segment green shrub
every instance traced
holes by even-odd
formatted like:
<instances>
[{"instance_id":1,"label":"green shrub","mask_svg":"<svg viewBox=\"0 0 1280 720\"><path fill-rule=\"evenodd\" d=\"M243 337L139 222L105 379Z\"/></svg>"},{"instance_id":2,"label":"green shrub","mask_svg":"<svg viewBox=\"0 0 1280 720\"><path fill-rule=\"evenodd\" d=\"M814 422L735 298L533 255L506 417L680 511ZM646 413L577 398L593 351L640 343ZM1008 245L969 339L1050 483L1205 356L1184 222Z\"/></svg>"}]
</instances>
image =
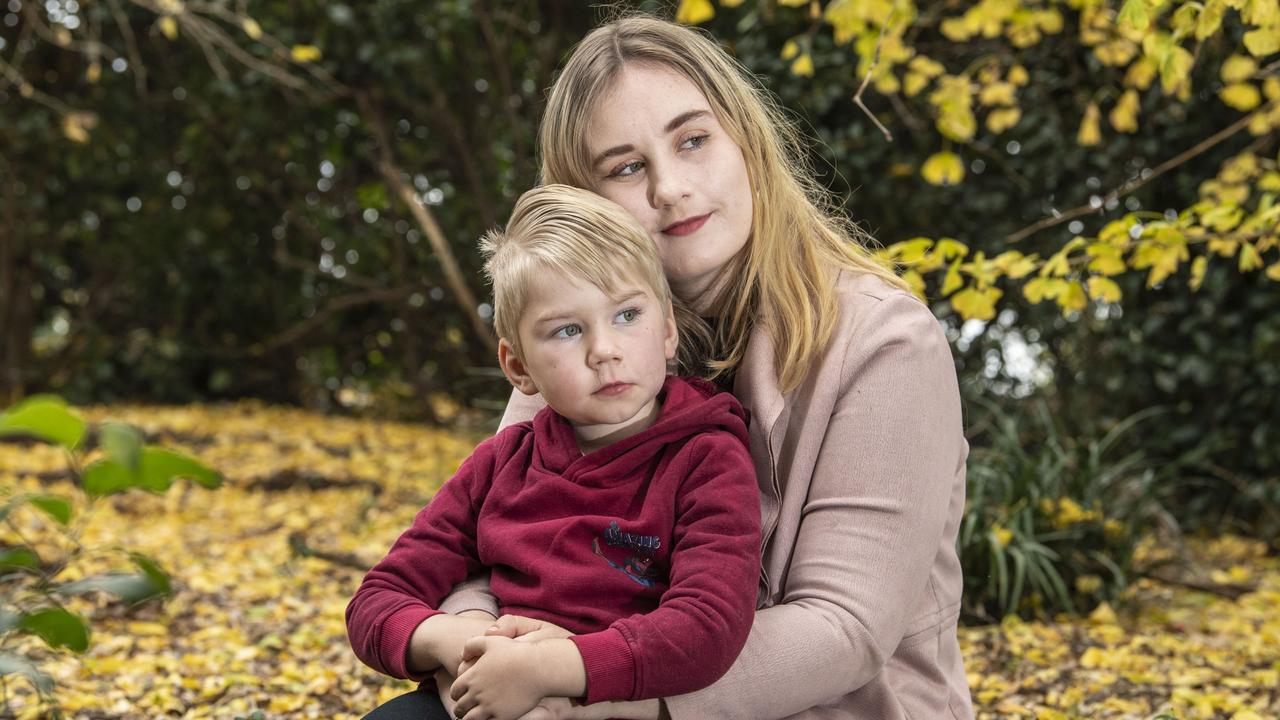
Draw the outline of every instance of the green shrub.
<instances>
[{"instance_id":1,"label":"green shrub","mask_svg":"<svg viewBox=\"0 0 1280 720\"><path fill-rule=\"evenodd\" d=\"M166 596L172 591L169 576L152 558L123 549L86 546L81 540L91 506L101 498L135 489L164 493L178 476L190 478L206 488L216 488L223 482L220 475L189 456L165 448L144 444L141 434L131 426L108 422L91 428L59 398L38 395L0 414L0 438L16 436L58 445L64 448L76 490L68 495L20 493L9 487L0 487L0 522L17 542L0 541L0 653L0 689L13 674L25 677L35 688L53 717L61 715L53 701L54 682L41 668L39 660L13 647L16 634L37 635L50 650L82 653L90 646L90 627L87 619L63 605L71 597L103 592L133 605ZM38 511L53 520L52 527L63 536L58 546L68 549L62 557L43 557L14 521L14 512ZM74 580L65 579L65 572L79 557L115 554L125 556L133 567L128 571L96 574ZM86 465L87 437L94 437L104 456ZM0 704L7 717L9 708Z\"/></svg>"},{"instance_id":2,"label":"green shrub","mask_svg":"<svg viewBox=\"0 0 1280 720\"><path fill-rule=\"evenodd\" d=\"M1084 612L1104 601L1113 601L1134 575L1133 556L1137 543L1155 527L1177 528L1159 501L1156 487L1176 471L1174 465L1156 466L1140 451L1125 452L1123 439L1139 425L1161 413L1155 409L1128 416L1099 439L1075 439L1064 436L1043 398L1025 401L1016 413L980 400L986 414L979 437L974 438L968 466L968 505L958 541L965 577L964 611L968 619L989 622L1011 613L1027 616L1044 616L1059 612Z\"/></svg>"}]
</instances>

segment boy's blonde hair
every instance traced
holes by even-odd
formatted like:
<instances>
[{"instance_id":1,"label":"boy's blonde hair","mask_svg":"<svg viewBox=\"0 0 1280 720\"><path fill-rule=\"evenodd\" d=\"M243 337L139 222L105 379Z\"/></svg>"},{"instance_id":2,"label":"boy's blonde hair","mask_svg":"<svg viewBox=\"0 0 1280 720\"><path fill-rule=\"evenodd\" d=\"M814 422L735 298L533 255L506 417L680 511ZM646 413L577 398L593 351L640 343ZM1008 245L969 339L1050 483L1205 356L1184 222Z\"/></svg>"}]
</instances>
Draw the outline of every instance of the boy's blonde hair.
<instances>
[{"instance_id":1,"label":"boy's blonde hair","mask_svg":"<svg viewBox=\"0 0 1280 720\"><path fill-rule=\"evenodd\" d=\"M484 270L494 289L494 322L496 333L510 344L517 356L522 358L518 327L527 305L530 285L536 275L548 273L587 281L609 295L617 295L619 283L629 280L650 288L665 312L670 307L671 295L655 245L635 218L615 203L586 189L560 184L548 184L527 191L518 199L505 229L489 231L480 241L480 249L485 261Z\"/></svg>"},{"instance_id":2,"label":"boy's blonde hair","mask_svg":"<svg viewBox=\"0 0 1280 720\"><path fill-rule=\"evenodd\" d=\"M825 190L818 186L800 134L765 90L730 55L705 34L684 26L643 15L616 20L593 30L576 47L551 90L540 130L541 181L595 188L587 143L592 112L629 62L670 69L692 82L707 99L720 123L742 151L755 200L751 234L746 249L721 270L731 276L711 310L720 318L717 338L695 314L676 306L683 341L679 359L685 371L715 376L740 364L755 323L762 323L773 339L778 380L784 392L796 387L826 347L835 328L837 316L833 269L846 268L878 276L894 286L906 289L906 284L872 255L863 244L871 239L847 218Z\"/></svg>"}]
</instances>

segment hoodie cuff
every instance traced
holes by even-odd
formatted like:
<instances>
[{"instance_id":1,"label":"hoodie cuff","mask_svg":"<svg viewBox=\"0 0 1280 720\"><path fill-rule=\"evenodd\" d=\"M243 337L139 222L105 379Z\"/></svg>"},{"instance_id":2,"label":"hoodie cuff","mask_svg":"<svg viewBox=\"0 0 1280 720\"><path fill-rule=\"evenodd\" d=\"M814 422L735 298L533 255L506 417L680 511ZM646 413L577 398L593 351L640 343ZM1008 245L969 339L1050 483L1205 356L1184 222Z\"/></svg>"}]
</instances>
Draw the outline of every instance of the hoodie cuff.
<instances>
[{"instance_id":1,"label":"hoodie cuff","mask_svg":"<svg viewBox=\"0 0 1280 720\"><path fill-rule=\"evenodd\" d=\"M428 676L424 674L414 674L408 670L408 654L411 637L418 626L428 618L441 613L424 605L410 605L394 612L383 622L379 648L379 656L385 664L385 672L394 677L420 681Z\"/></svg>"},{"instance_id":2,"label":"hoodie cuff","mask_svg":"<svg viewBox=\"0 0 1280 720\"><path fill-rule=\"evenodd\" d=\"M585 701L589 704L604 701L632 699L635 691L636 669L634 657L629 643L622 633L614 627L598 632L572 636L568 638L576 645L584 664L587 680L587 696Z\"/></svg>"}]
</instances>

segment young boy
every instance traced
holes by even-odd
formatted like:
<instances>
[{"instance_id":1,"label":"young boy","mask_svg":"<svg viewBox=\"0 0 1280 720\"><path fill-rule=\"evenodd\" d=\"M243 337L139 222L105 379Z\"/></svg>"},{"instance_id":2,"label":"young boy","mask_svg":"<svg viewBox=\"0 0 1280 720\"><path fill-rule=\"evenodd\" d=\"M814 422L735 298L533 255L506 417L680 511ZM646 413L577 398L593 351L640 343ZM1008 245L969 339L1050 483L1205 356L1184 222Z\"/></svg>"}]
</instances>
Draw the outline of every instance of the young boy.
<instances>
[{"instance_id":1,"label":"young boy","mask_svg":"<svg viewBox=\"0 0 1280 720\"><path fill-rule=\"evenodd\" d=\"M548 405L533 421L512 426L480 445L364 579L347 609L348 632L355 653L371 667L396 677L423 678L425 667L410 667L410 638L457 582L487 566L501 611L546 620L578 634L570 638L527 641L492 636L468 643L469 664L454 684L458 715L517 719L545 697L583 697L589 702L671 696L700 689L722 676L742 648L752 623L759 568L759 501L743 410L736 400L705 382L666 375L678 341L670 296L656 249L639 224L619 206L586 190L549 184L522 195L504 232L490 233L481 244L494 290L500 366L513 385L526 394L540 393Z\"/></svg>"}]
</instances>

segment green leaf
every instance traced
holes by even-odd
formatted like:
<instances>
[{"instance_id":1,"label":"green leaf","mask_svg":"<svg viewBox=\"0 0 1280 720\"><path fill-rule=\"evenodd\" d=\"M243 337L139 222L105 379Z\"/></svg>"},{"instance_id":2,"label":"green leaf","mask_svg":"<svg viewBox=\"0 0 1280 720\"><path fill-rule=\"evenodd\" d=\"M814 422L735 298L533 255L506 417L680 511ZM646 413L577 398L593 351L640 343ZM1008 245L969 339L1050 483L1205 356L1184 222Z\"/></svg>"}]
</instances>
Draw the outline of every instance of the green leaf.
<instances>
[{"instance_id":1,"label":"green leaf","mask_svg":"<svg viewBox=\"0 0 1280 720\"><path fill-rule=\"evenodd\" d=\"M0 547L0 568L35 569L39 567L39 557L34 551L25 546L18 546Z\"/></svg>"},{"instance_id":2,"label":"green leaf","mask_svg":"<svg viewBox=\"0 0 1280 720\"><path fill-rule=\"evenodd\" d=\"M9 653L0 653L0 676L12 674L20 674L28 678L36 688L39 693L43 695L49 694L53 688L53 679L25 658Z\"/></svg>"},{"instance_id":3,"label":"green leaf","mask_svg":"<svg viewBox=\"0 0 1280 720\"><path fill-rule=\"evenodd\" d=\"M99 460L86 468L82 478L84 488L89 495L100 496L118 493L133 488L142 489L157 493L165 492L176 478L183 477L190 478L202 486L211 489L221 486L222 478L219 474L188 455L156 446L147 446L141 449L138 467L135 471L110 459Z\"/></svg>"},{"instance_id":4,"label":"green leaf","mask_svg":"<svg viewBox=\"0 0 1280 720\"><path fill-rule=\"evenodd\" d=\"M131 559L141 572L137 573L108 573L89 577L60 586L56 589L58 593L65 595L78 595L98 591L114 594L129 603L134 604L170 594L172 590L170 579L167 573L152 559L139 553L130 553Z\"/></svg>"},{"instance_id":5,"label":"green leaf","mask_svg":"<svg viewBox=\"0 0 1280 720\"><path fill-rule=\"evenodd\" d=\"M76 448L84 437L85 423L80 417L70 410L62 399L52 395L38 395L30 398L11 409L0 417L0 436L28 435L72 449Z\"/></svg>"},{"instance_id":6,"label":"green leaf","mask_svg":"<svg viewBox=\"0 0 1280 720\"><path fill-rule=\"evenodd\" d=\"M40 636L51 648L64 647L80 653L88 649L89 642L89 629L83 618L61 607L52 607L21 615L17 627Z\"/></svg>"},{"instance_id":7,"label":"green leaf","mask_svg":"<svg viewBox=\"0 0 1280 720\"><path fill-rule=\"evenodd\" d=\"M1150 24L1150 15L1146 0L1125 0L1117 17L1117 25L1127 25L1139 31L1145 31Z\"/></svg>"},{"instance_id":8,"label":"green leaf","mask_svg":"<svg viewBox=\"0 0 1280 720\"><path fill-rule=\"evenodd\" d=\"M103 424L99 430L99 442L109 459L129 469L137 469L140 461L143 442L142 434L134 427L121 423L109 422Z\"/></svg>"},{"instance_id":9,"label":"green leaf","mask_svg":"<svg viewBox=\"0 0 1280 720\"><path fill-rule=\"evenodd\" d=\"M148 446L142 450L141 465L142 487L159 492L167 489L174 478L185 477L193 480L204 488L213 489L219 487L223 481L221 475L197 460L182 453L155 446Z\"/></svg>"},{"instance_id":10,"label":"green leaf","mask_svg":"<svg viewBox=\"0 0 1280 720\"><path fill-rule=\"evenodd\" d=\"M71 515L71 506L68 500L58 496L50 495L31 495L26 497L29 503L63 525L69 522Z\"/></svg>"}]
</instances>

